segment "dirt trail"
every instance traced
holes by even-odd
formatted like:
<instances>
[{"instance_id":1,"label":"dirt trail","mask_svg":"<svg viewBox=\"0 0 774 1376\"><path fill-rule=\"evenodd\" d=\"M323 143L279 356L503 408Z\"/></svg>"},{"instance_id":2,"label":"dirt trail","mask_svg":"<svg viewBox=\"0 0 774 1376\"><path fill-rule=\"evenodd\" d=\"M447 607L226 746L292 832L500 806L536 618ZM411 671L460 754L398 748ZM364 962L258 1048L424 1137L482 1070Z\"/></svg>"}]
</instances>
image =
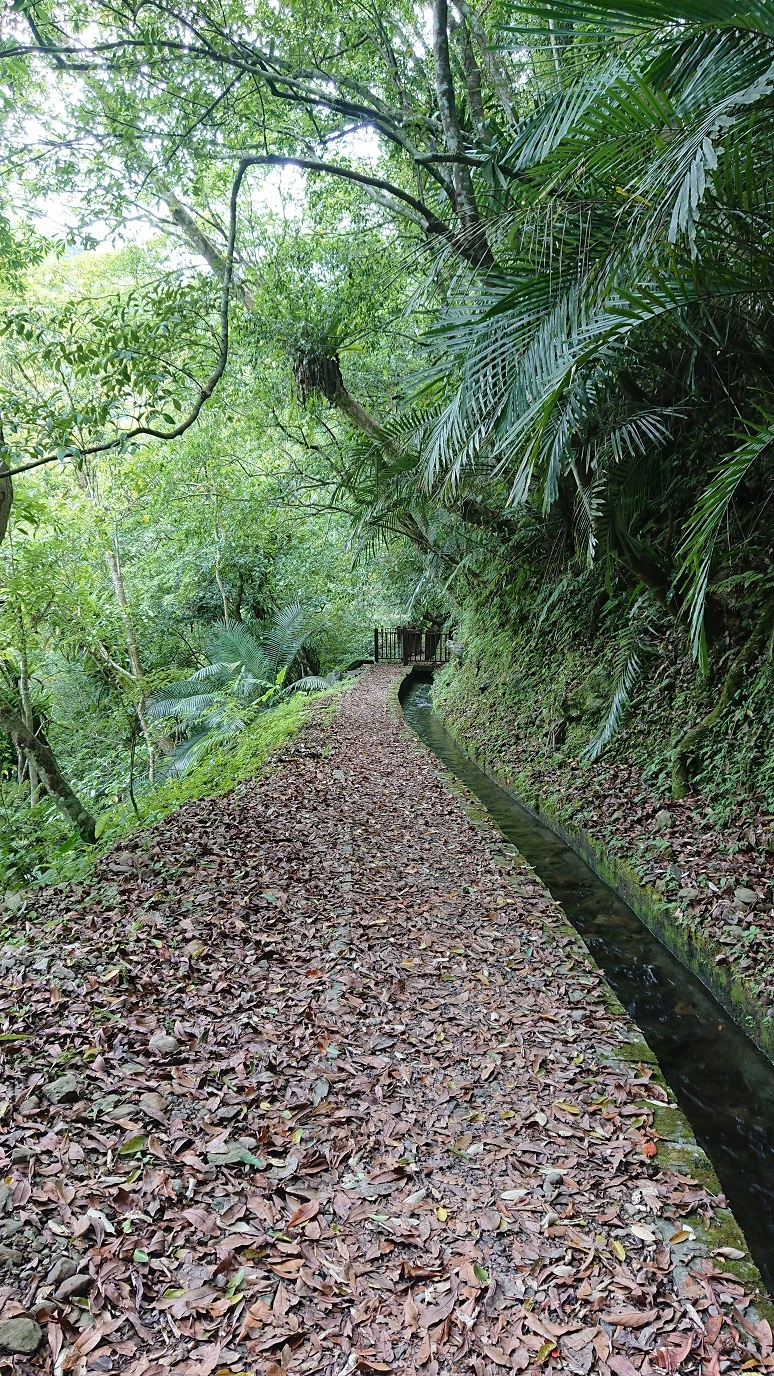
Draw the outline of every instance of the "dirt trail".
<instances>
[{"instance_id":1,"label":"dirt trail","mask_svg":"<svg viewBox=\"0 0 774 1376\"><path fill-rule=\"evenodd\" d=\"M627 1069L608 1055L632 1034L552 902L491 832L473 825L404 726L386 708L394 668L379 665L345 695L335 723L299 737L272 775L231 796L191 806L104 864L99 884L40 903L23 946L3 949L6 1026L4 1090L1 1342L8 1319L40 1321L46 1333L35 1356L7 1358L0 1370L130 1372L134 1376L206 1376L210 1373L499 1373L504 1370L583 1373L722 1372L773 1366L769 1325L755 1315L723 1252L700 1256L684 1217L711 1219L713 1202L693 1180L661 1168L651 1114L665 1094L644 1066Z\"/></svg>"}]
</instances>

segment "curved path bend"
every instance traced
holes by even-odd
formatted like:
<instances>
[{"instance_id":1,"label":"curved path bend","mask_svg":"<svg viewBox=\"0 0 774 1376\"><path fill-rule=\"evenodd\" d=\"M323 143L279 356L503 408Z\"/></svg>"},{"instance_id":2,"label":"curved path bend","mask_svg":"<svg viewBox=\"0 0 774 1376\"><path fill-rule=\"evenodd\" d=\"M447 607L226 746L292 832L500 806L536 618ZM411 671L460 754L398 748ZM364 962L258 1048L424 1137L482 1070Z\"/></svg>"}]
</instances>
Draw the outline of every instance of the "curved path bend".
<instances>
[{"instance_id":1,"label":"curved path bend","mask_svg":"<svg viewBox=\"0 0 774 1376\"><path fill-rule=\"evenodd\" d=\"M94 885L49 895L28 918L26 943L2 950L7 1025L26 1040L5 1044L4 1092L0 1341L10 1320L33 1319L46 1333L36 1354L0 1360L0 1370L129 1372L132 1376L384 1372L427 1376L526 1372L719 1373L771 1368L771 1331L729 1269L735 1247L714 1223L714 1201L669 1153L653 1124L666 1095L651 1064L627 1062L624 1045L636 1036L557 907L487 824L475 824L388 703L396 669L377 665L344 695L332 724L317 723L286 748L273 773L228 797L193 804L104 861ZM708 1222L715 1255L693 1235Z\"/></svg>"}]
</instances>

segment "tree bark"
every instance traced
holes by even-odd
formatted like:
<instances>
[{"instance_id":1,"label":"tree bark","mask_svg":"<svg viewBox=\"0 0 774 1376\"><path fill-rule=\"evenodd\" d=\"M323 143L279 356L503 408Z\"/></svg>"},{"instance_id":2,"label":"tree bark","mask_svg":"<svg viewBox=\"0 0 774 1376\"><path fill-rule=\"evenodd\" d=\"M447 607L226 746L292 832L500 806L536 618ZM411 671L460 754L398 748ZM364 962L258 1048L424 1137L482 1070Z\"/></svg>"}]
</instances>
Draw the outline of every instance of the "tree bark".
<instances>
[{"instance_id":1,"label":"tree bark","mask_svg":"<svg viewBox=\"0 0 774 1376\"><path fill-rule=\"evenodd\" d=\"M482 95L481 72L477 62L467 23L463 20L458 30L459 41L465 78L469 109L474 123L479 134L483 134L486 118Z\"/></svg>"},{"instance_id":2,"label":"tree bark","mask_svg":"<svg viewBox=\"0 0 774 1376\"><path fill-rule=\"evenodd\" d=\"M154 172L152 182L160 197L167 206L173 221L181 230L194 250L203 258L217 278L222 281L227 267L226 254L219 249L201 227L196 217L184 204L170 187ZM238 279L233 282L233 291L240 299L247 310L252 312L255 308L254 296L244 281Z\"/></svg>"},{"instance_id":3,"label":"tree bark","mask_svg":"<svg viewBox=\"0 0 774 1376\"><path fill-rule=\"evenodd\" d=\"M148 751L148 769L150 782L154 782L155 770L155 746L145 714L145 704L147 697L145 676L140 658L131 612L126 595L117 543L106 543L105 556L112 583L123 621L127 655L138 695L135 708L139 724L143 733Z\"/></svg>"},{"instance_id":4,"label":"tree bark","mask_svg":"<svg viewBox=\"0 0 774 1376\"><path fill-rule=\"evenodd\" d=\"M378 445L387 456L397 458L400 454L399 448L386 430L346 389L342 384L328 399L332 405L342 412L359 431Z\"/></svg>"},{"instance_id":5,"label":"tree bark","mask_svg":"<svg viewBox=\"0 0 774 1376\"><path fill-rule=\"evenodd\" d=\"M83 840L90 844L95 844L95 820L80 801L63 775L51 748L42 733L36 734L30 730L21 714L4 700L0 699L0 728L6 732L15 746L36 769L43 785L64 815L73 825Z\"/></svg>"},{"instance_id":6,"label":"tree bark","mask_svg":"<svg viewBox=\"0 0 774 1376\"><path fill-rule=\"evenodd\" d=\"M433 55L437 101L447 150L452 157L461 159L465 151L455 100L448 41L448 0L433 0ZM487 269L495 266L495 261L488 244L479 213L469 167L461 161L453 163L453 177L455 204L466 249L466 256L480 268Z\"/></svg>"},{"instance_id":7,"label":"tree bark","mask_svg":"<svg viewBox=\"0 0 774 1376\"><path fill-rule=\"evenodd\" d=\"M518 126L511 100L512 87L505 73L502 69L490 44L488 36L478 15L468 0L454 0L455 8L468 24L478 47L481 59L486 68L490 83L496 92L507 123L513 130Z\"/></svg>"},{"instance_id":8,"label":"tree bark","mask_svg":"<svg viewBox=\"0 0 774 1376\"><path fill-rule=\"evenodd\" d=\"M31 699L29 683L29 674L26 648L23 643L20 652L20 670L18 686L24 721L29 731L34 734L34 712ZM37 767L33 759L29 757L27 761L28 767L30 794L30 804L33 808L38 800L39 781Z\"/></svg>"},{"instance_id":9,"label":"tree bark","mask_svg":"<svg viewBox=\"0 0 774 1376\"><path fill-rule=\"evenodd\" d=\"M8 525L13 499L13 489L12 480L9 475L8 464L3 460L0 464L0 544L4 538ZM2 426L0 426L0 443L2 443Z\"/></svg>"}]
</instances>

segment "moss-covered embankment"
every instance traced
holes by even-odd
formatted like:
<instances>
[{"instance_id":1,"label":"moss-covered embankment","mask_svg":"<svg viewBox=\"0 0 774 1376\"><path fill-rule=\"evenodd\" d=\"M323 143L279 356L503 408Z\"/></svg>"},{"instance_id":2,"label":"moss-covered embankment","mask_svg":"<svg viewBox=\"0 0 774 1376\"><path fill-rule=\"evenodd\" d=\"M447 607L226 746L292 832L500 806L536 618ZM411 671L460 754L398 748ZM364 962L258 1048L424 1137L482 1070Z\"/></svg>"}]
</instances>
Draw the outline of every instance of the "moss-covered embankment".
<instances>
[{"instance_id":1,"label":"moss-covered embankment","mask_svg":"<svg viewBox=\"0 0 774 1376\"><path fill-rule=\"evenodd\" d=\"M589 762L583 754L609 704L611 676L605 666L604 644L583 636L525 635L494 624L492 608L469 615L461 635L462 654L435 679L434 700L437 711L464 749L582 852L601 876L617 888L657 935L699 976L767 1054L774 1059L774 856L771 817L761 798L760 777L746 795L739 759L749 742L736 728L741 711L749 728L750 694L739 696L728 719L714 729L715 783L705 761L697 762L698 788L677 802L670 799L670 758L693 713L695 720L712 707L712 687L696 688L663 674L644 683L623 725L601 757Z\"/></svg>"}]
</instances>

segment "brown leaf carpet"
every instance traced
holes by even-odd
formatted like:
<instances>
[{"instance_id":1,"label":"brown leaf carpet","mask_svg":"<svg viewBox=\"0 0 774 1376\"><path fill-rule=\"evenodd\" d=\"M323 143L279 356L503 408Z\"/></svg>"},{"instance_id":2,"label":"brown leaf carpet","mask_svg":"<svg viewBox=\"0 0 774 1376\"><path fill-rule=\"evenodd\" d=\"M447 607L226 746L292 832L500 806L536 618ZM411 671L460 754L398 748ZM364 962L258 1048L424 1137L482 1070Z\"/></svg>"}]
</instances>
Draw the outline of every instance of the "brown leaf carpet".
<instances>
[{"instance_id":1,"label":"brown leaf carpet","mask_svg":"<svg viewBox=\"0 0 774 1376\"><path fill-rule=\"evenodd\" d=\"M474 826L404 725L388 716L387 694L395 669L378 665L346 693L333 726L312 728L288 747L273 773L230 796L192 805L104 861L95 885L42 898L20 944L4 947L0 1318L31 1316L46 1331L36 1355L0 1358L0 1372L120 1372L138 1376L206 1376L210 1373L451 1373L720 1372L771 1367L771 1333L719 1252L700 1254L684 1216L713 1217L712 1201L695 1181L660 1167L651 1107L665 1096L646 1068L611 1066L607 1054L632 1033L622 1016L606 1011L602 980L531 873L503 854L497 834Z\"/></svg>"}]
</instances>

